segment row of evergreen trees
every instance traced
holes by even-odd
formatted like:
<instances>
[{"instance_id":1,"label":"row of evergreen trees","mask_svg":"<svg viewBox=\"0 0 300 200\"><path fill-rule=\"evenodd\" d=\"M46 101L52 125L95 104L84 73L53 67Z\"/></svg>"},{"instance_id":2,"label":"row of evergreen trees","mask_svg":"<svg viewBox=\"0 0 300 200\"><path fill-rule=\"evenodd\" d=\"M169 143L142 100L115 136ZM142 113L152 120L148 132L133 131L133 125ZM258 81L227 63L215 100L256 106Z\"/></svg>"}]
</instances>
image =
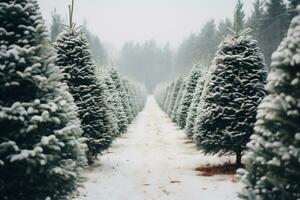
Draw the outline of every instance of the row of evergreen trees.
<instances>
[{"instance_id":1,"label":"row of evergreen trees","mask_svg":"<svg viewBox=\"0 0 300 200\"><path fill-rule=\"evenodd\" d=\"M53 48L40 12L39 6L36 0L5 0L0 2L0 127L1 131L0 140L0 193L1 199L8 200L60 200L65 199L74 192L83 180L82 171L88 162L92 163L98 154L109 147L115 137L125 132L128 126L143 107L145 100L145 88L139 84L123 77L113 68L102 69L97 74L86 37L82 31L76 27L70 18L70 24L59 37Z\"/></svg>"},{"instance_id":2,"label":"row of evergreen trees","mask_svg":"<svg viewBox=\"0 0 300 200\"><path fill-rule=\"evenodd\" d=\"M247 152L244 158L245 169L238 171L244 184L244 189L240 195L241 199L254 200L288 199L295 200L300 198L300 177L299 173L300 161L300 136L299 132L300 110L299 106L300 98L300 62L299 55L300 49L299 45L300 37L300 14L298 15L292 21L288 34L272 57L271 69L265 86L266 70L263 57L257 46L257 42L250 37L241 33L234 36L228 36L221 44L214 60L214 65L210 67L209 72L202 72L200 67L194 67L189 76L185 78L180 77L175 81L161 85L157 89L155 95L159 104L171 117L193 140L201 150L208 154L235 154L237 159L236 163L238 168L242 166L241 159L243 153ZM188 114L183 113L188 109ZM300 12L300 6L297 11Z\"/></svg>"},{"instance_id":3,"label":"row of evergreen trees","mask_svg":"<svg viewBox=\"0 0 300 200\"><path fill-rule=\"evenodd\" d=\"M178 124L181 129L185 129L188 136L207 154L235 154L237 158L237 167L241 167L241 155L245 148L251 134L253 134L253 128L255 120L256 108L261 100L265 95L264 87L266 75L266 70L262 55L259 51L256 41L249 36L241 35L228 36L221 44L214 60L214 65L210 67L209 72L203 71L204 67L195 66L187 77L183 78L179 77L174 81L161 86L156 92L157 99L162 108L171 116L172 120Z\"/></svg>"}]
</instances>

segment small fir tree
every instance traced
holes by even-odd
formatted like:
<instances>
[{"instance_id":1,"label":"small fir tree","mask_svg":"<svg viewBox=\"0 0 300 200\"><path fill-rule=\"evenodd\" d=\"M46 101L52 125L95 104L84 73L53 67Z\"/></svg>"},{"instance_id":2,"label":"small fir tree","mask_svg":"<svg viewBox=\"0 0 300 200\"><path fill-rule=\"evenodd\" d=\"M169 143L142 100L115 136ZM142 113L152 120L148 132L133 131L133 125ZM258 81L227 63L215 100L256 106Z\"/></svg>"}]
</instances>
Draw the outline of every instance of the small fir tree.
<instances>
[{"instance_id":1,"label":"small fir tree","mask_svg":"<svg viewBox=\"0 0 300 200\"><path fill-rule=\"evenodd\" d=\"M204 84L204 80L201 76L198 80L195 91L192 98L192 102L188 112L188 116L187 117L185 130L188 137L192 138L194 132L194 128L195 120L197 116L197 109L200 103Z\"/></svg>"},{"instance_id":2,"label":"small fir tree","mask_svg":"<svg viewBox=\"0 0 300 200\"><path fill-rule=\"evenodd\" d=\"M124 121L126 121L126 123L122 125L122 129L125 133L128 127L128 126L133 118L132 114L130 111L130 107L126 92L124 87L122 79L119 73L115 68L111 68L109 72L110 72L110 75L114 82L116 86L116 88L120 97L122 105L123 108L125 113L125 117Z\"/></svg>"},{"instance_id":3,"label":"small fir tree","mask_svg":"<svg viewBox=\"0 0 300 200\"><path fill-rule=\"evenodd\" d=\"M178 94L181 87L182 81L183 83L183 79L182 77L178 77L175 81L174 86L172 89L171 93L170 94L170 102L167 109L167 112L170 117L172 116L173 109L174 109L177 97Z\"/></svg>"},{"instance_id":4,"label":"small fir tree","mask_svg":"<svg viewBox=\"0 0 300 200\"><path fill-rule=\"evenodd\" d=\"M174 122L178 124L177 118L179 106L180 106L183 99L183 95L185 91L187 83L187 79L185 79L187 78L183 79L180 89L177 94L175 104L172 112L171 117L173 121Z\"/></svg>"},{"instance_id":5,"label":"small fir tree","mask_svg":"<svg viewBox=\"0 0 300 200\"><path fill-rule=\"evenodd\" d=\"M187 77L187 81L185 89L183 92L183 94L182 99L177 112L177 120L178 124L181 129L184 129L186 124L186 120L190 106L192 102L193 98L193 94L194 94L197 83L201 75L201 70L199 66L195 66L191 71L189 75L189 77Z\"/></svg>"}]
</instances>

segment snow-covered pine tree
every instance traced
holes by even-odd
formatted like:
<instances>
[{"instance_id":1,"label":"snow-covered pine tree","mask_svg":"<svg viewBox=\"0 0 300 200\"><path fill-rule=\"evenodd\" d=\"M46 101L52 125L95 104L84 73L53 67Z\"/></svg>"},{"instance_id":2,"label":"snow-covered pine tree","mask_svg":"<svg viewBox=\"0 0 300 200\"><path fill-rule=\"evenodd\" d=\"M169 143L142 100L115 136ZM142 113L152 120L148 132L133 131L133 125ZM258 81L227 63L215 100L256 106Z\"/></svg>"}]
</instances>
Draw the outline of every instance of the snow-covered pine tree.
<instances>
[{"instance_id":1,"label":"snow-covered pine tree","mask_svg":"<svg viewBox=\"0 0 300 200\"><path fill-rule=\"evenodd\" d=\"M1 131L0 144L0 194L2 200L39 200L43 199L62 200L75 191L81 179L81 172L86 163L85 151L86 147L81 136L80 122L77 116L77 108L66 84L62 83L62 75L58 67L54 64L55 58L54 51L51 46L49 37L36 0L0 1L0 127Z\"/></svg>"},{"instance_id":2,"label":"snow-covered pine tree","mask_svg":"<svg viewBox=\"0 0 300 200\"><path fill-rule=\"evenodd\" d=\"M122 79L119 73L116 69L112 67L109 71L110 75L116 86L116 88L120 97L123 109L125 113L125 117L124 121L126 121L126 124L122 124L121 126L123 131L121 132L126 132L128 126L133 118L132 114L130 111L130 107L126 93L123 83Z\"/></svg>"},{"instance_id":3,"label":"snow-covered pine tree","mask_svg":"<svg viewBox=\"0 0 300 200\"><path fill-rule=\"evenodd\" d=\"M195 120L197 116L197 110L199 103L200 105L201 97L202 93L205 79L202 77L201 76L198 80L194 93L192 98L192 102L188 112L188 115L186 121L186 125L185 130L188 137L192 138L194 132L194 128Z\"/></svg>"},{"instance_id":4,"label":"snow-covered pine tree","mask_svg":"<svg viewBox=\"0 0 300 200\"><path fill-rule=\"evenodd\" d=\"M299 44L300 36L300 14L292 20L287 36L281 43L279 47L272 57L271 71L268 76L266 89L269 93L260 104L258 109L257 120L255 126L255 134L251 136L251 141L248 143L249 151L246 156L246 172L242 179L246 186L241 195L242 199L288 199L295 200L300 199L300 176L299 172L300 166L300 109L299 105L300 101L300 48ZM298 6L298 13L300 13L300 8Z\"/></svg>"},{"instance_id":5,"label":"snow-covered pine tree","mask_svg":"<svg viewBox=\"0 0 300 200\"><path fill-rule=\"evenodd\" d=\"M170 94L170 102L167 108L167 114L171 117L172 117L172 113L176 103L177 96L181 87L182 81L183 83L183 79L182 77L178 77L175 81L175 82Z\"/></svg>"},{"instance_id":6,"label":"snow-covered pine tree","mask_svg":"<svg viewBox=\"0 0 300 200\"><path fill-rule=\"evenodd\" d=\"M194 135L194 139L198 146L207 154L235 154L237 167L241 166L241 156L250 137L253 133L257 106L265 94L264 88L266 73L263 57L257 46L257 42L249 36L235 34L235 36L228 36L221 44L215 58L216 68L212 71L210 80L206 85L206 93L198 108Z\"/></svg>"},{"instance_id":7,"label":"snow-covered pine tree","mask_svg":"<svg viewBox=\"0 0 300 200\"><path fill-rule=\"evenodd\" d=\"M162 108L166 113L167 106L169 103L170 99L170 95L173 85L173 83L169 84L168 84L165 89L163 98L161 108L162 106Z\"/></svg>"},{"instance_id":8,"label":"snow-covered pine tree","mask_svg":"<svg viewBox=\"0 0 300 200\"><path fill-rule=\"evenodd\" d=\"M117 108L118 108L117 104L120 103L119 99L117 98L115 85L114 84L111 78L108 73L104 74L102 75L104 76L99 76L97 77L98 81L98 85L104 84L103 91L104 89L106 94L105 98L107 103L107 109L110 121L110 125L112 132L115 137L119 135L120 135L120 131L118 123L118 116L119 114Z\"/></svg>"},{"instance_id":9,"label":"snow-covered pine tree","mask_svg":"<svg viewBox=\"0 0 300 200\"><path fill-rule=\"evenodd\" d=\"M177 118L179 106L180 106L183 99L183 95L185 91L187 83L187 78L185 77L182 82L181 85L181 86L176 97L176 98L175 104L171 115L171 119L174 120L172 121L178 124Z\"/></svg>"},{"instance_id":10,"label":"snow-covered pine tree","mask_svg":"<svg viewBox=\"0 0 300 200\"><path fill-rule=\"evenodd\" d=\"M112 119L110 118L107 99L107 87L101 82L97 82L95 71L95 65L92 58L87 39L81 31L77 30L72 21L70 20L70 25L64 32L60 34L55 45L58 57L57 59L57 63L61 68L65 76L64 80L69 85L71 94L72 94L79 109L79 115L82 122L83 135L87 138L88 152L88 157L89 163L92 163L96 156L111 145L113 136L115 134L112 128ZM70 14L70 19L72 18L72 14Z\"/></svg>"},{"instance_id":11,"label":"snow-covered pine tree","mask_svg":"<svg viewBox=\"0 0 300 200\"><path fill-rule=\"evenodd\" d=\"M136 115L134 116L138 116L137 115L143 108L143 101L140 95L141 95L139 91L139 83L137 83L134 81L130 80L131 88L134 104Z\"/></svg>"},{"instance_id":12,"label":"snow-covered pine tree","mask_svg":"<svg viewBox=\"0 0 300 200\"><path fill-rule=\"evenodd\" d=\"M194 66L191 71L188 77L187 76L187 81L185 89L183 92L182 100L181 100L177 113L176 121L177 121L180 128L183 129L184 129L186 125L186 121L189 110L190 107L193 99L193 95L195 91L195 90L198 80L201 76L201 68L198 66Z\"/></svg>"},{"instance_id":13,"label":"snow-covered pine tree","mask_svg":"<svg viewBox=\"0 0 300 200\"><path fill-rule=\"evenodd\" d=\"M116 86L109 73L109 69L107 68L101 68L97 70L97 79L100 81L104 81L108 90L107 102L108 102L109 109L111 112L111 116L113 123L113 127L117 128L117 132L116 130L117 135L120 135L122 132L122 128L121 130L120 125L123 126L121 125L127 122L123 121L125 118L125 114L124 110L122 106L121 100L117 90L116 91Z\"/></svg>"},{"instance_id":14,"label":"snow-covered pine tree","mask_svg":"<svg viewBox=\"0 0 300 200\"><path fill-rule=\"evenodd\" d=\"M133 120L136 115L137 115L138 111L136 107L136 103L134 97L132 85L131 81L126 78L122 78L122 81L125 89L126 95L127 100L128 98L129 106L129 111L132 117L132 119L130 119L130 123Z\"/></svg>"}]
</instances>

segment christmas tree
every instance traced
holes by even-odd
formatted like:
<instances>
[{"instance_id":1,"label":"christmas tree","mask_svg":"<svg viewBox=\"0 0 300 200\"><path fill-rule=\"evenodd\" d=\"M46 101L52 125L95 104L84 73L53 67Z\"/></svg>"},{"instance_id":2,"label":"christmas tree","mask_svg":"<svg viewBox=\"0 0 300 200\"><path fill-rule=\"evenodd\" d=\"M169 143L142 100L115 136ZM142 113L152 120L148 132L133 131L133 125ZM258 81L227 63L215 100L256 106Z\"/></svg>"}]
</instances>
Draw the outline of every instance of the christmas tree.
<instances>
[{"instance_id":1,"label":"christmas tree","mask_svg":"<svg viewBox=\"0 0 300 200\"><path fill-rule=\"evenodd\" d=\"M185 91L187 83L187 78L184 78L181 84L181 86L176 97L176 99L173 109L171 116L172 121L178 124L177 118L179 106L180 106L183 99L183 95Z\"/></svg>"},{"instance_id":2,"label":"christmas tree","mask_svg":"<svg viewBox=\"0 0 300 200\"><path fill-rule=\"evenodd\" d=\"M115 68L111 68L109 71L111 77L115 84L116 88L117 91L120 97L122 106L125 113L125 119L122 119L122 121L127 122L118 126L121 126L122 132L126 132L128 126L133 118L133 116L131 112L130 111L130 106L123 82L121 77L119 73Z\"/></svg>"},{"instance_id":3,"label":"christmas tree","mask_svg":"<svg viewBox=\"0 0 300 200\"><path fill-rule=\"evenodd\" d=\"M299 172L300 166L300 135L299 131L300 127L300 109L299 105L300 99L300 52L299 42L300 38L300 14L292 20L287 36L281 43L279 47L272 57L271 71L268 76L268 80L266 88L269 94L261 103L258 109L257 119L255 127L255 133L248 144L249 152L245 157L247 161L246 164L246 172L243 172L243 182L246 184L245 189L241 195L242 199L289 199L293 200L300 199L300 176ZM298 6L298 14L300 10Z\"/></svg>"},{"instance_id":4,"label":"christmas tree","mask_svg":"<svg viewBox=\"0 0 300 200\"><path fill-rule=\"evenodd\" d=\"M215 62L216 67L211 73L211 77L205 88L206 92L198 108L197 118L194 129L194 139L198 146L207 154L236 154L236 166L241 167L241 157L243 152L250 137L253 133L257 106L265 94L264 88L266 73L263 57L257 46L257 42L249 36L238 33L233 36L229 36L222 42L216 55Z\"/></svg>"},{"instance_id":5,"label":"christmas tree","mask_svg":"<svg viewBox=\"0 0 300 200\"><path fill-rule=\"evenodd\" d=\"M177 120L178 124L181 129L185 128L187 115L192 102L194 92L199 78L200 78L201 74L200 68L199 66L195 66L191 71L187 79L186 87L183 93L182 99L177 112Z\"/></svg>"},{"instance_id":6,"label":"christmas tree","mask_svg":"<svg viewBox=\"0 0 300 200\"><path fill-rule=\"evenodd\" d=\"M82 122L83 135L87 138L88 152L88 157L89 163L92 163L98 154L109 147L112 141L113 135L115 135L115 131L112 127L113 120L109 114L109 109L107 99L107 88L103 82L98 82L95 73L95 67L88 44L87 39L83 33L75 27L75 25L72 21L72 11L70 17L70 25L58 38L55 46L58 56L57 63L61 68L65 76L64 80L69 85L71 94L72 94L79 109L79 116Z\"/></svg>"},{"instance_id":7,"label":"christmas tree","mask_svg":"<svg viewBox=\"0 0 300 200\"><path fill-rule=\"evenodd\" d=\"M192 98L192 102L190 107L188 113L186 121L186 125L185 130L188 137L192 138L194 132L194 128L195 120L197 116L197 110L199 103L200 105L201 97L202 93L204 84L204 80L201 76L198 80L194 93Z\"/></svg>"},{"instance_id":8,"label":"christmas tree","mask_svg":"<svg viewBox=\"0 0 300 200\"><path fill-rule=\"evenodd\" d=\"M182 77L178 77L175 81L175 82L170 94L170 102L167 109L167 112L170 117L172 116L172 113L176 103L177 96L181 87L182 81L183 83L183 79Z\"/></svg>"},{"instance_id":9,"label":"christmas tree","mask_svg":"<svg viewBox=\"0 0 300 200\"><path fill-rule=\"evenodd\" d=\"M62 83L62 75L59 69L54 63L55 56L50 44L50 39L40 13L38 3L34 0L22 0L14 1L8 0L0 3L0 105L0 127L1 131L0 144L0 195L3 200L33 200L50 199L57 200L66 199L68 195L75 191L81 179L81 172L86 163L85 152L86 147L81 136L80 122L77 116L77 109L73 99L68 90L67 85Z\"/></svg>"}]
</instances>

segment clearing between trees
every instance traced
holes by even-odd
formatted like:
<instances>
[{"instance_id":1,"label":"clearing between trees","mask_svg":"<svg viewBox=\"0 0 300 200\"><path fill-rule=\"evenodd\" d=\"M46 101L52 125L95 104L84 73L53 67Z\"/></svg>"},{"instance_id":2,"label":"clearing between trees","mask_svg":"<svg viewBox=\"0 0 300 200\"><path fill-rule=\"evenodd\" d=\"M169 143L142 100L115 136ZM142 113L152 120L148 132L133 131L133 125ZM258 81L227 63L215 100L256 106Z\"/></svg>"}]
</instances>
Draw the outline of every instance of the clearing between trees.
<instances>
[{"instance_id":1,"label":"clearing between trees","mask_svg":"<svg viewBox=\"0 0 300 200\"><path fill-rule=\"evenodd\" d=\"M234 163L234 158L229 157L205 156L196 149L195 145L187 140L186 135L183 131L179 129L159 107L153 97L149 96L145 108L137 117L129 128L128 133L117 139L112 146L86 173L88 180L80 190L80 195L74 199L79 200L97 200L101 199L136 200L199 200L197 199L206 200L212 199L225 200L233 200L238 199L237 194L241 189L242 186L234 181L234 175L226 175L204 176L194 169L211 165L220 165L230 161Z\"/></svg>"}]
</instances>

